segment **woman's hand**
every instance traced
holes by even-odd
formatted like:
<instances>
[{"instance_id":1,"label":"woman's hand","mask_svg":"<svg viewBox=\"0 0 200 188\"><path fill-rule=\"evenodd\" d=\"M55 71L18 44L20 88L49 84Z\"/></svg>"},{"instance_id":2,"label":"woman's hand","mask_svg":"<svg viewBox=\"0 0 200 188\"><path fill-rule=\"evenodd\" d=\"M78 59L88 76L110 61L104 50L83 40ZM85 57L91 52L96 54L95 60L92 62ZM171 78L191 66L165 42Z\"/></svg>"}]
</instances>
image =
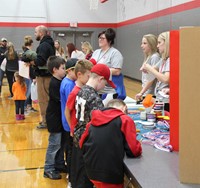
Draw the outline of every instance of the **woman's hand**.
<instances>
[{"instance_id":1,"label":"woman's hand","mask_svg":"<svg viewBox=\"0 0 200 188\"><path fill-rule=\"evenodd\" d=\"M152 66L146 63L144 63L140 69L142 71L146 73L148 73L148 71L150 71L152 67Z\"/></svg>"},{"instance_id":2,"label":"woman's hand","mask_svg":"<svg viewBox=\"0 0 200 188\"><path fill-rule=\"evenodd\" d=\"M135 95L136 102L137 101L142 99L142 95L144 94L141 93L139 93Z\"/></svg>"},{"instance_id":3,"label":"woman's hand","mask_svg":"<svg viewBox=\"0 0 200 188\"><path fill-rule=\"evenodd\" d=\"M163 91L162 92L165 94L169 95L170 89L169 88L165 88L161 90Z\"/></svg>"}]
</instances>

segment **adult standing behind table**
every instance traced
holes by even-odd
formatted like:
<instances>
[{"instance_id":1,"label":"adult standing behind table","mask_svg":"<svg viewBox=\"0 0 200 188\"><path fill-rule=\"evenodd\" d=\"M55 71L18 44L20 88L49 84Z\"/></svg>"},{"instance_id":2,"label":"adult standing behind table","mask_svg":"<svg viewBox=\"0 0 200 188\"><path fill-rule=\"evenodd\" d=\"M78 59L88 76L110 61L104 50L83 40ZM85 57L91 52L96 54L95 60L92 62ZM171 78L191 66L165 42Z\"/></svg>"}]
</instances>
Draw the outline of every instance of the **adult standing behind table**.
<instances>
[{"instance_id":1,"label":"adult standing behind table","mask_svg":"<svg viewBox=\"0 0 200 188\"><path fill-rule=\"evenodd\" d=\"M7 39L6 38L2 38L1 40L0 47L0 66L1 68L1 65L5 57L5 53L7 49ZM1 95L2 84L5 71L4 69L3 71L0 67L0 95Z\"/></svg>"},{"instance_id":2,"label":"adult standing behind table","mask_svg":"<svg viewBox=\"0 0 200 188\"><path fill-rule=\"evenodd\" d=\"M155 94L157 100L160 100L164 102L165 104L165 110L169 111L169 98L166 98L161 95L161 91L165 88L169 88L170 70L170 59L169 48L170 36L169 32L162 32L158 37L158 44L157 46L159 51L161 55L161 58L159 66L159 70L158 72L155 68L148 64L143 64L142 70L152 73L157 79L157 81L154 94Z\"/></svg>"},{"instance_id":3,"label":"adult standing behind table","mask_svg":"<svg viewBox=\"0 0 200 188\"><path fill-rule=\"evenodd\" d=\"M14 80L14 73L19 70L18 59L18 55L16 51L15 50L13 43L9 42L8 45L8 49L5 54L6 64L5 70L9 86L10 95L9 98L12 98L13 96L12 87Z\"/></svg>"},{"instance_id":4,"label":"adult standing behind table","mask_svg":"<svg viewBox=\"0 0 200 188\"><path fill-rule=\"evenodd\" d=\"M123 76L121 72L123 64L123 57L121 53L115 48L113 47L114 43L114 38L115 40L116 35L115 31L111 28L108 28L108 29L99 33L98 37L99 41L99 45L100 49L95 50L92 55L91 60L94 58L98 65L98 63L106 64L109 67L112 74L112 80L116 86L116 89L114 89L108 86L105 87L103 92L106 93L111 93L112 97L115 98L125 99L126 95L126 93L123 80Z\"/></svg>"},{"instance_id":5,"label":"adult standing behind table","mask_svg":"<svg viewBox=\"0 0 200 188\"><path fill-rule=\"evenodd\" d=\"M44 25L40 25L35 28L35 39L40 42L40 43L36 50L37 56L35 60L30 62L31 64L35 66L34 71L34 73L36 77L37 83L38 99L40 110L40 112L42 120L37 127L39 129L47 128L46 121L46 111L48 103L49 97L49 86L51 75L48 70L47 67L47 61L49 57L55 55L55 52L54 43L53 39L49 36L47 27L43 26Z\"/></svg>"},{"instance_id":6,"label":"adult standing behind table","mask_svg":"<svg viewBox=\"0 0 200 188\"><path fill-rule=\"evenodd\" d=\"M159 53L156 51L158 51L157 46L157 38L155 35L151 34L143 35L141 47L143 51L144 55L143 65L144 64L146 63L154 67L159 67L158 62L159 64L160 57ZM155 86L157 81L155 76L151 73L149 73L142 71L142 90L135 96L136 100L141 99L141 97L146 95L147 94L154 94L154 92Z\"/></svg>"}]
</instances>

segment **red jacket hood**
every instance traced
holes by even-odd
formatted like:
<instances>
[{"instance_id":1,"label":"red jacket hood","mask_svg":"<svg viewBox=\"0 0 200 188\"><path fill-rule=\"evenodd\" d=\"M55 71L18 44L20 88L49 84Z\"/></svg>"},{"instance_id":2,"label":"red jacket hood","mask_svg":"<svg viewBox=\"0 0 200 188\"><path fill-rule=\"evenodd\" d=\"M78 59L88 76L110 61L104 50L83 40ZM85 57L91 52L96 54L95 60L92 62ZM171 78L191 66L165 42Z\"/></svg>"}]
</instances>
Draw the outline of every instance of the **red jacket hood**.
<instances>
[{"instance_id":1,"label":"red jacket hood","mask_svg":"<svg viewBox=\"0 0 200 188\"><path fill-rule=\"evenodd\" d=\"M113 108L109 108L102 111L103 110L96 110L92 111L92 112L91 116L92 114L91 124L94 126L100 126L106 124L117 117L121 115L125 115L124 114L121 110Z\"/></svg>"}]
</instances>

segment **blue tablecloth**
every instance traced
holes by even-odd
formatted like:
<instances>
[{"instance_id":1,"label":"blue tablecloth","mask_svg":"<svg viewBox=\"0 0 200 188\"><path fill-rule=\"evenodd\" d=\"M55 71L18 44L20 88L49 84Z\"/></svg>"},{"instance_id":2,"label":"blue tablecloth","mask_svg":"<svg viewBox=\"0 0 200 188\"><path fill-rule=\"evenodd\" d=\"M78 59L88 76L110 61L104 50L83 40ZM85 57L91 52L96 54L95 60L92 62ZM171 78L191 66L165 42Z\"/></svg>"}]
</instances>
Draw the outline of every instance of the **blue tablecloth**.
<instances>
[{"instance_id":1,"label":"blue tablecloth","mask_svg":"<svg viewBox=\"0 0 200 188\"><path fill-rule=\"evenodd\" d=\"M146 121L142 121L140 118L140 113L135 113L133 114L129 114L129 115L134 121L136 126L136 130L137 129L141 131L137 133L137 138L138 140L145 139L142 135L143 134L151 131L156 129L160 130L164 132L169 132L169 130L165 129L167 128L161 127L161 126L157 124L157 123L156 121L155 126L152 130L152 128L144 128L143 124L141 123Z\"/></svg>"}]
</instances>

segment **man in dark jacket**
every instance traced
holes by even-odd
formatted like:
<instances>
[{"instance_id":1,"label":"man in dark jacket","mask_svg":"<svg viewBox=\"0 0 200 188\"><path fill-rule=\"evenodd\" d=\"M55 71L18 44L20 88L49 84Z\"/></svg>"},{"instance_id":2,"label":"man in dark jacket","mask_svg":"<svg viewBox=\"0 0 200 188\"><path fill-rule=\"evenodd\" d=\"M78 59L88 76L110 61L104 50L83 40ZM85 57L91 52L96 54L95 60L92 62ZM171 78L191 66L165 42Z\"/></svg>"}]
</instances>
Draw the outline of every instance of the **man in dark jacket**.
<instances>
[{"instance_id":1,"label":"man in dark jacket","mask_svg":"<svg viewBox=\"0 0 200 188\"><path fill-rule=\"evenodd\" d=\"M5 57L5 53L7 49L7 39L6 38L2 38L0 44L0 67ZM5 70L0 69L0 94L1 96L2 83L5 71Z\"/></svg>"},{"instance_id":2,"label":"man in dark jacket","mask_svg":"<svg viewBox=\"0 0 200 188\"><path fill-rule=\"evenodd\" d=\"M47 128L46 123L46 111L48 103L49 97L48 98L49 90L49 86L51 74L48 71L46 63L47 63L47 59L51 56L55 55L54 40L49 36L48 32L48 30L45 26L41 25L40 25L35 28L35 37L37 41L40 41L40 43L36 50L37 56L35 60L30 63L35 66L34 72L36 76L37 83L38 99L39 104L40 108L40 112L42 120L37 127L38 129Z\"/></svg>"},{"instance_id":3,"label":"man in dark jacket","mask_svg":"<svg viewBox=\"0 0 200 188\"><path fill-rule=\"evenodd\" d=\"M116 188L123 188L123 179L124 175L123 162L125 152L128 157L137 157L141 155L142 151L140 142L136 140L136 130L135 125L133 121L129 116L123 113L127 111L127 106L122 100L118 99L114 99L107 103L107 108L100 110L94 110L91 115L92 117L91 121L87 125L86 130L83 134L80 141L80 147L82 148L86 171L89 178L94 184L96 188L105 188L109 187Z\"/></svg>"}]
</instances>

